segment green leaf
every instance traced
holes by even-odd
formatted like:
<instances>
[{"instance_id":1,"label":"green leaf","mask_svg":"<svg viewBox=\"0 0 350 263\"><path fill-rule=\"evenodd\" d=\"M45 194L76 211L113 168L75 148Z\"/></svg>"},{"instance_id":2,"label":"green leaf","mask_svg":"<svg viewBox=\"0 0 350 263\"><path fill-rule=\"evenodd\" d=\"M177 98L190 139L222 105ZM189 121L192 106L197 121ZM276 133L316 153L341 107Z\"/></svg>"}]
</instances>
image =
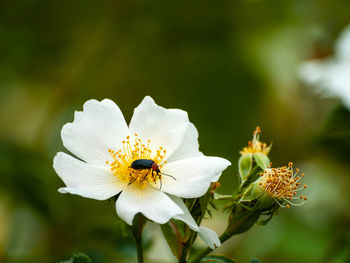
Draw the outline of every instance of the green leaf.
<instances>
[{"instance_id":1,"label":"green leaf","mask_svg":"<svg viewBox=\"0 0 350 263\"><path fill-rule=\"evenodd\" d=\"M256 258L252 258L249 263L262 263Z\"/></svg>"},{"instance_id":2,"label":"green leaf","mask_svg":"<svg viewBox=\"0 0 350 263\"><path fill-rule=\"evenodd\" d=\"M269 165L270 161L267 155L266 155L262 153L254 153L253 155L254 159L259 167L263 170L266 170Z\"/></svg>"},{"instance_id":3,"label":"green leaf","mask_svg":"<svg viewBox=\"0 0 350 263\"><path fill-rule=\"evenodd\" d=\"M160 225L161 229L161 230L168 245L174 255L174 257L175 255L178 259L180 255L181 243L181 234L179 230L177 224L172 221L168 222L170 223L162 224Z\"/></svg>"},{"instance_id":4,"label":"green leaf","mask_svg":"<svg viewBox=\"0 0 350 263\"><path fill-rule=\"evenodd\" d=\"M83 253L77 253L79 254L75 254L68 260L58 262L60 263L92 263L91 259L85 254Z\"/></svg>"},{"instance_id":5,"label":"green leaf","mask_svg":"<svg viewBox=\"0 0 350 263\"><path fill-rule=\"evenodd\" d=\"M224 256L208 256L210 257L206 257L201 260L200 263L236 263L238 262Z\"/></svg>"},{"instance_id":6,"label":"green leaf","mask_svg":"<svg viewBox=\"0 0 350 263\"><path fill-rule=\"evenodd\" d=\"M246 153L248 154L243 154L239 159L238 164L239 170L240 176L241 174L242 181L245 181L249 174L250 174L252 167L252 153Z\"/></svg>"}]
</instances>

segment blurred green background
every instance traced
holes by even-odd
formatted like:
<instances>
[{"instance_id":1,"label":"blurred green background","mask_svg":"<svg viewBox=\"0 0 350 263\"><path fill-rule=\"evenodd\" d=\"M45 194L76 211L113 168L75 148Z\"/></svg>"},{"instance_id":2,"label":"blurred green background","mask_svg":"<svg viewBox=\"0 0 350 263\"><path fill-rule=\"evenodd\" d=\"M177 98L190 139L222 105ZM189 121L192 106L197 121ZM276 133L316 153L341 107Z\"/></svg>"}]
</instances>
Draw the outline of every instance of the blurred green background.
<instances>
[{"instance_id":1,"label":"blurred green background","mask_svg":"<svg viewBox=\"0 0 350 263\"><path fill-rule=\"evenodd\" d=\"M222 175L219 192L227 194L233 191L237 183L237 162L240 149L247 144L257 124L263 129L262 140L274 143L270 157L276 167L291 161L307 174L309 200L304 206L283 210L266 226L258 226L224 244L217 252L231 256L243 263L256 256L264 263L285 262L350 262L350 122L350 112L336 99L323 99L297 79L297 64L306 59L325 57L332 54L334 42L340 32L350 21L350 4L348 0L299 0L175 1L86 1L2 0L0 6L0 262L9 263L27 262L44 263L67 259L75 252L86 252L94 262L136 262L133 239L125 237L116 216L113 201L101 202L70 195L58 194L57 189L63 184L52 168L52 160L56 152L64 150L60 137L60 131L64 123L72 121L74 110L81 110L85 100L110 98L118 104L129 122L133 110L145 95L150 95L163 107L185 109L199 131L201 150L207 155L223 156L234 164ZM151 224L146 229L147 262L174 262L156 226ZM223 230L227 215L215 215L213 219L204 223L219 232Z\"/></svg>"}]
</instances>

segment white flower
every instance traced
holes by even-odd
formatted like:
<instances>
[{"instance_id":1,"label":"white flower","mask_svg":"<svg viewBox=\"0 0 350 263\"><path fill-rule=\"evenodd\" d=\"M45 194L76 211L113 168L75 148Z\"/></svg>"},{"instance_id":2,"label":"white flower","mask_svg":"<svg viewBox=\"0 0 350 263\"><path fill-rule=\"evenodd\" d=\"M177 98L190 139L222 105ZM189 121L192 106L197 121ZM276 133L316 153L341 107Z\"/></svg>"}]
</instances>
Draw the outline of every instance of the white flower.
<instances>
[{"instance_id":1,"label":"white flower","mask_svg":"<svg viewBox=\"0 0 350 263\"><path fill-rule=\"evenodd\" d=\"M335 50L335 56L331 58L311 61L302 63L299 71L301 79L305 81L308 84L316 86L319 90L324 92L328 96L335 96L340 98L345 106L350 109L350 25L344 29L336 43Z\"/></svg>"},{"instance_id":2,"label":"white flower","mask_svg":"<svg viewBox=\"0 0 350 263\"><path fill-rule=\"evenodd\" d=\"M85 197L100 200L105 200L119 194L116 204L117 215L131 225L136 214L141 213L146 217L159 224L164 224L172 218L184 221L190 228L199 233L209 246L219 245L216 233L211 230L198 227L188 211L181 198L196 198L205 194L211 182L218 179L225 168L231 163L223 158L204 156L199 150L198 133L194 125L190 123L186 112L178 109L166 109L155 104L152 98L147 96L135 110L129 126L129 128L119 108L113 101L106 99L102 101L90 100L85 103L82 112L75 112L74 122L63 125L61 133L63 143L66 148L79 159L62 152L57 153L54 159L54 169L67 186L60 188L58 192L75 194ZM139 169L146 165L150 169Z\"/></svg>"}]
</instances>

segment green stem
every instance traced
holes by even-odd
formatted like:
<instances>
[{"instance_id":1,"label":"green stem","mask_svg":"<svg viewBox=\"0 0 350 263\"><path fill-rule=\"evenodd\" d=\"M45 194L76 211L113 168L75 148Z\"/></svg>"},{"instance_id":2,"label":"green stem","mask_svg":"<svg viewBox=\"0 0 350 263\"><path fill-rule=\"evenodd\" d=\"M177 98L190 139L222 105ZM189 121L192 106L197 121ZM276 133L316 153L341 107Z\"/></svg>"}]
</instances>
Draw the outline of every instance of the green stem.
<instances>
[{"instance_id":1,"label":"green stem","mask_svg":"<svg viewBox=\"0 0 350 263\"><path fill-rule=\"evenodd\" d=\"M142 239L142 231L140 235L141 236L138 236L134 235L136 242L137 249L137 253L138 263L143 263L143 256Z\"/></svg>"},{"instance_id":2,"label":"green stem","mask_svg":"<svg viewBox=\"0 0 350 263\"><path fill-rule=\"evenodd\" d=\"M186 263L187 261L188 256L190 252L193 243L194 243L196 236L197 233L191 230L186 226L185 227L185 231L188 232L189 236L186 242L182 243L182 250L179 259L178 263Z\"/></svg>"},{"instance_id":3,"label":"green stem","mask_svg":"<svg viewBox=\"0 0 350 263\"><path fill-rule=\"evenodd\" d=\"M180 258L179 257L178 263L186 263L187 261L187 254L189 249L189 245L187 241L183 246L182 248L182 252Z\"/></svg>"},{"instance_id":4,"label":"green stem","mask_svg":"<svg viewBox=\"0 0 350 263\"><path fill-rule=\"evenodd\" d=\"M136 244L137 252L138 263L142 263L144 262L143 257L142 237L143 228L145 224L145 221L143 215L139 214L137 215L136 215L132 226L131 227L132 232L135 239Z\"/></svg>"}]
</instances>

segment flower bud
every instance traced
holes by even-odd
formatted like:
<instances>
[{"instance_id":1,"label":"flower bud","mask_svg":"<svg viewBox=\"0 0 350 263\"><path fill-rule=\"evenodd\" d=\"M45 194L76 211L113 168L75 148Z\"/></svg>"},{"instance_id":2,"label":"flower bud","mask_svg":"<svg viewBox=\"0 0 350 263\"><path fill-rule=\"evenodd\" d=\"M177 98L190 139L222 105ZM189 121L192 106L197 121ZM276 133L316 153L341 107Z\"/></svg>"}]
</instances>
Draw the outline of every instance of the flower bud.
<instances>
[{"instance_id":1,"label":"flower bud","mask_svg":"<svg viewBox=\"0 0 350 263\"><path fill-rule=\"evenodd\" d=\"M267 169L268 166L270 161L269 160L268 156L267 156L271 148L271 145L267 146L267 144L259 141L261 130L258 126L253 133L253 137L252 141L249 141L247 147L244 147L240 153L242 155L240 159L239 164L240 171L242 178L246 177L248 170L250 173L249 164L249 160L254 160L261 169L263 170Z\"/></svg>"}]
</instances>

